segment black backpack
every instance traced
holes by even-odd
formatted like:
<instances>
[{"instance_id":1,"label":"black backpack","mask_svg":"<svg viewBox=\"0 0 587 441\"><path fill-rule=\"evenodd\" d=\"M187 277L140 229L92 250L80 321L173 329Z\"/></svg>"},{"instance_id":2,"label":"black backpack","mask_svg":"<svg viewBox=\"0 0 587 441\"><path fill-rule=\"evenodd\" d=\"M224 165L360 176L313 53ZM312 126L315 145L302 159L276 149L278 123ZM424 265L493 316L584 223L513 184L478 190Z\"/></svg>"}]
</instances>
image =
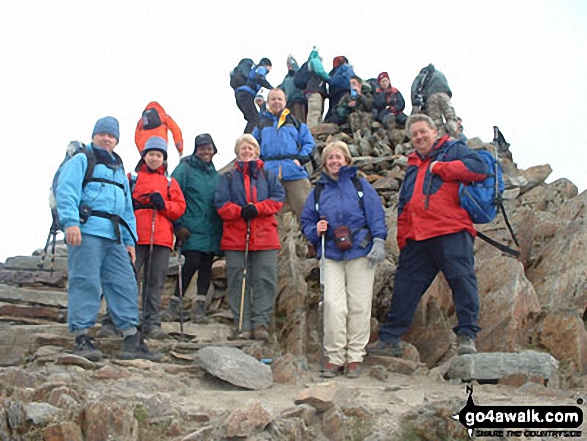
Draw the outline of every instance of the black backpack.
<instances>
[{"instance_id":1,"label":"black backpack","mask_svg":"<svg viewBox=\"0 0 587 441\"><path fill-rule=\"evenodd\" d=\"M248 79L250 72L254 67L254 63L252 59L248 58L243 58L245 59L240 60L236 67L231 71L230 76L230 86L234 89L236 89L247 84Z\"/></svg>"},{"instance_id":2,"label":"black backpack","mask_svg":"<svg viewBox=\"0 0 587 441\"><path fill-rule=\"evenodd\" d=\"M155 108L149 108L142 112L143 129L148 130L154 129L162 125L162 121L158 112Z\"/></svg>"},{"instance_id":3,"label":"black backpack","mask_svg":"<svg viewBox=\"0 0 587 441\"><path fill-rule=\"evenodd\" d=\"M295 72L294 78L294 86L299 89L304 90L306 87L309 80L311 76L311 72L309 70L307 61Z\"/></svg>"}]
</instances>

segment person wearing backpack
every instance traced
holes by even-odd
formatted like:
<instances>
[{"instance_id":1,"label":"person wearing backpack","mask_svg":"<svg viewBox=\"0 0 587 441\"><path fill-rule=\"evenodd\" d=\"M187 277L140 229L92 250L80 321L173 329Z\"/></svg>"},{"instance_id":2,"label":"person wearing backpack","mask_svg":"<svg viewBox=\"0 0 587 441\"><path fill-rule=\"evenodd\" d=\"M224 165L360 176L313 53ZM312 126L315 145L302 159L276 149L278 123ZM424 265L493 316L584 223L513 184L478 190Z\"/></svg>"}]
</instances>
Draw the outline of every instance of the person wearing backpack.
<instances>
[{"instance_id":1,"label":"person wearing backpack","mask_svg":"<svg viewBox=\"0 0 587 441\"><path fill-rule=\"evenodd\" d=\"M242 113L247 123L243 133L251 133L259 122L259 113L254 103L254 99L256 95L262 87L270 90L274 87L267 81L266 76L271 71L272 63L268 58L262 58L257 66L252 66L250 70L246 76L246 80L245 84L234 88L235 92L235 98L237 106ZM233 71L231 82L234 86L234 79L235 75L244 75L244 71L240 73Z\"/></svg>"},{"instance_id":2,"label":"person wearing backpack","mask_svg":"<svg viewBox=\"0 0 587 441\"><path fill-rule=\"evenodd\" d=\"M357 169L351 166L351 156L346 144L340 140L327 145L322 152L322 162L324 169L314 190L308 195L302 215L302 232L319 252L318 258L325 258L324 276L324 351L328 361L323 369L322 376L333 377L343 372L346 365L346 375L351 378L359 376L366 346L369 340L371 310L376 263L385 260L385 243L387 232L384 209L376 191L366 180L357 176ZM325 235L325 255L322 257L321 235Z\"/></svg>"},{"instance_id":3,"label":"person wearing backpack","mask_svg":"<svg viewBox=\"0 0 587 441\"><path fill-rule=\"evenodd\" d=\"M448 85L447 79L443 73L435 69L434 64L430 64L422 69L413 81L411 89L412 113L422 112L429 116L434 122L437 128L440 136L448 133L454 138L458 139L458 124L456 114L451 102L452 92Z\"/></svg>"},{"instance_id":4,"label":"person wearing backpack","mask_svg":"<svg viewBox=\"0 0 587 441\"><path fill-rule=\"evenodd\" d=\"M239 339L255 339L265 341L269 340L269 329L277 295L277 263L278 251L281 247L277 227L276 215L283 207L284 191L277 177L272 171L264 169L263 161L259 159L260 148L255 138L249 134L244 134L237 139L235 146L236 159L234 163L234 168L221 176L214 198L215 207L223 221L223 233L220 247L225 252L229 305L237 327L233 337Z\"/></svg>"},{"instance_id":5,"label":"person wearing backpack","mask_svg":"<svg viewBox=\"0 0 587 441\"><path fill-rule=\"evenodd\" d=\"M307 60L296 73L294 77L294 83L297 88L302 89L307 102L307 109L306 122L309 128L319 125L323 122L324 105L324 101L327 96L326 82L329 78L328 74L326 73L322 64L322 59L315 47L311 52Z\"/></svg>"},{"instance_id":6,"label":"person wearing backpack","mask_svg":"<svg viewBox=\"0 0 587 441\"><path fill-rule=\"evenodd\" d=\"M68 330L75 335L74 353L97 362L103 357L101 351L95 347L88 335L88 330L95 324L103 294L116 327L123 335L122 349L119 357L123 359L146 359L157 361L161 359L161 354L149 351L138 328L138 288L134 273L136 225L130 189L121 158L113 152L119 141L119 123L115 118L108 116L97 120L92 133L92 142L87 148L95 162L91 179L84 186L84 177L89 164L88 155L77 154L62 165L55 193L58 219L65 232L65 237L68 248Z\"/></svg>"},{"instance_id":7,"label":"person wearing backpack","mask_svg":"<svg viewBox=\"0 0 587 441\"><path fill-rule=\"evenodd\" d=\"M196 297L191 314L192 321L199 323L206 323L206 298L212 279L212 265L214 256L220 254L220 242L222 235L222 221L217 212L214 203L214 196L220 177L212 161L213 157L218 151L212 138L208 133L196 135L194 153L182 159L173 172L171 177L177 180L185 196L187 205L185 213L177 222L175 231L185 262L181 269L182 286L185 290L189 285L195 273L198 272L197 281ZM178 281L174 295L171 299L163 318L167 321L174 321L179 319L179 296L181 295Z\"/></svg>"},{"instance_id":8,"label":"person wearing backpack","mask_svg":"<svg viewBox=\"0 0 587 441\"><path fill-rule=\"evenodd\" d=\"M398 204L397 238L400 251L390 308L385 321L379 331L379 339L367 347L367 354L397 356L402 354L400 338L409 330L419 301L438 273L442 271L452 292L458 323L453 329L457 337L457 351L459 355L476 353L475 339L480 329L477 323L479 311L479 298L474 264L473 243L476 233L468 212L461 207L459 197L460 184L484 180L490 172L480 155L460 141L452 140L446 135L438 138L438 131L430 116L415 113L407 119L407 129L415 149L409 156Z\"/></svg>"},{"instance_id":9,"label":"person wearing backpack","mask_svg":"<svg viewBox=\"0 0 587 441\"><path fill-rule=\"evenodd\" d=\"M324 120L329 121L332 119L337 105L345 95L349 94L351 90L350 79L356 75L346 56L338 56L333 59L333 69L328 73L329 79L326 81L328 85L329 108Z\"/></svg>"},{"instance_id":10,"label":"person wearing backpack","mask_svg":"<svg viewBox=\"0 0 587 441\"><path fill-rule=\"evenodd\" d=\"M148 139L154 136L156 136L168 141L168 131L171 131L176 149L179 152L180 158L183 154L183 142L182 133L176 122L169 116L158 102L152 100L145 108L137 124L135 131L135 144L141 154Z\"/></svg>"},{"instance_id":11,"label":"person wearing backpack","mask_svg":"<svg viewBox=\"0 0 587 441\"><path fill-rule=\"evenodd\" d=\"M307 99L304 97L303 88L298 88L295 84L295 78L296 72L300 69L295 59L292 55L289 55L287 59L287 67L288 71L282 82L278 87L283 90L286 96L286 107L290 109L293 115L301 121L305 123L306 121L307 107Z\"/></svg>"},{"instance_id":12,"label":"person wearing backpack","mask_svg":"<svg viewBox=\"0 0 587 441\"><path fill-rule=\"evenodd\" d=\"M259 124L253 131L253 135L261 147L261 158L265 164L265 168L276 174L282 183L286 193L286 198L299 221L304 202L311 189L307 171L303 165L311 160L311 155L315 147L315 142L307 126L292 115L286 107L286 100L284 92L279 88L269 91L267 103L268 110L264 112Z\"/></svg>"}]
</instances>

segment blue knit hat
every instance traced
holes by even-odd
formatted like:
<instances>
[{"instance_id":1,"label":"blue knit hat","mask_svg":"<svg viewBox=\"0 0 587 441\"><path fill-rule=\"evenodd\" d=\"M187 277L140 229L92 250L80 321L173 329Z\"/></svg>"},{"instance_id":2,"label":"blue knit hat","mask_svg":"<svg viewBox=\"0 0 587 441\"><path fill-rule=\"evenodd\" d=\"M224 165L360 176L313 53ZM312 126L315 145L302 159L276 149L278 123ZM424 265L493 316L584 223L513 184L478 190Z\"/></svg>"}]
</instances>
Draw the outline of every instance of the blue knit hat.
<instances>
[{"instance_id":1,"label":"blue knit hat","mask_svg":"<svg viewBox=\"0 0 587 441\"><path fill-rule=\"evenodd\" d=\"M115 137L118 143L120 135L119 128L119 123L117 119L111 116L107 116L99 119L96 123L92 133L92 138L98 133L106 133L111 135Z\"/></svg>"},{"instance_id":2,"label":"blue knit hat","mask_svg":"<svg viewBox=\"0 0 587 441\"><path fill-rule=\"evenodd\" d=\"M141 156L144 157L148 151L152 151L154 150L159 151L163 154L164 160L167 160L167 142L161 137L154 136L148 139L142 152L141 151Z\"/></svg>"}]
</instances>

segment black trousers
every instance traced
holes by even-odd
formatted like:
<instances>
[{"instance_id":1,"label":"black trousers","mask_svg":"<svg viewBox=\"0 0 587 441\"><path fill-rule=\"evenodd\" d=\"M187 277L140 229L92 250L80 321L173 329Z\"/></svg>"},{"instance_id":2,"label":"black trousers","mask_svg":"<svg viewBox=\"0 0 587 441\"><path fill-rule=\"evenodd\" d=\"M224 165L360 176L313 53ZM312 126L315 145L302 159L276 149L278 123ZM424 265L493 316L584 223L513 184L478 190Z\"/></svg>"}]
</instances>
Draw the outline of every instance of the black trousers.
<instances>
[{"instance_id":1,"label":"black trousers","mask_svg":"<svg viewBox=\"0 0 587 441\"><path fill-rule=\"evenodd\" d=\"M201 252L196 250L186 250L181 252L185 259L181 273L182 287L184 294L196 271L198 272L197 287L197 296L206 296L207 293L210 286L212 275L212 266L214 254ZM179 283L176 285L175 296L179 298Z\"/></svg>"},{"instance_id":2,"label":"black trousers","mask_svg":"<svg viewBox=\"0 0 587 441\"><path fill-rule=\"evenodd\" d=\"M235 93L236 102L237 106L243 114L244 118L247 122L244 133L252 133L255 127L259 124L260 120L260 115L258 110L254 103L254 97L249 92L245 91L239 91Z\"/></svg>"}]
</instances>

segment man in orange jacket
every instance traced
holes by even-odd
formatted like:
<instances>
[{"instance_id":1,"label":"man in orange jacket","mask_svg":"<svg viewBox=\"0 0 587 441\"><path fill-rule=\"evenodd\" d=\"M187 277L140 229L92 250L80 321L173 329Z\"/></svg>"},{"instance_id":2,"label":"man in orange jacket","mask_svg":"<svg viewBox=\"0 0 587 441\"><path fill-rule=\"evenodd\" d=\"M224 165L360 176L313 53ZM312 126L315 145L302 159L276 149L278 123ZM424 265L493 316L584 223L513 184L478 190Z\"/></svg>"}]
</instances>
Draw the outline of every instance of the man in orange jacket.
<instances>
[{"instance_id":1,"label":"man in orange jacket","mask_svg":"<svg viewBox=\"0 0 587 441\"><path fill-rule=\"evenodd\" d=\"M140 154L142 152L148 139L154 136L161 137L167 142L168 138L167 133L170 129L174 140L175 145L181 158L183 154L183 144L182 133L176 122L169 116L158 102L153 101L148 104L142 114L142 118L138 121L135 133L135 142Z\"/></svg>"}]
</instances>

